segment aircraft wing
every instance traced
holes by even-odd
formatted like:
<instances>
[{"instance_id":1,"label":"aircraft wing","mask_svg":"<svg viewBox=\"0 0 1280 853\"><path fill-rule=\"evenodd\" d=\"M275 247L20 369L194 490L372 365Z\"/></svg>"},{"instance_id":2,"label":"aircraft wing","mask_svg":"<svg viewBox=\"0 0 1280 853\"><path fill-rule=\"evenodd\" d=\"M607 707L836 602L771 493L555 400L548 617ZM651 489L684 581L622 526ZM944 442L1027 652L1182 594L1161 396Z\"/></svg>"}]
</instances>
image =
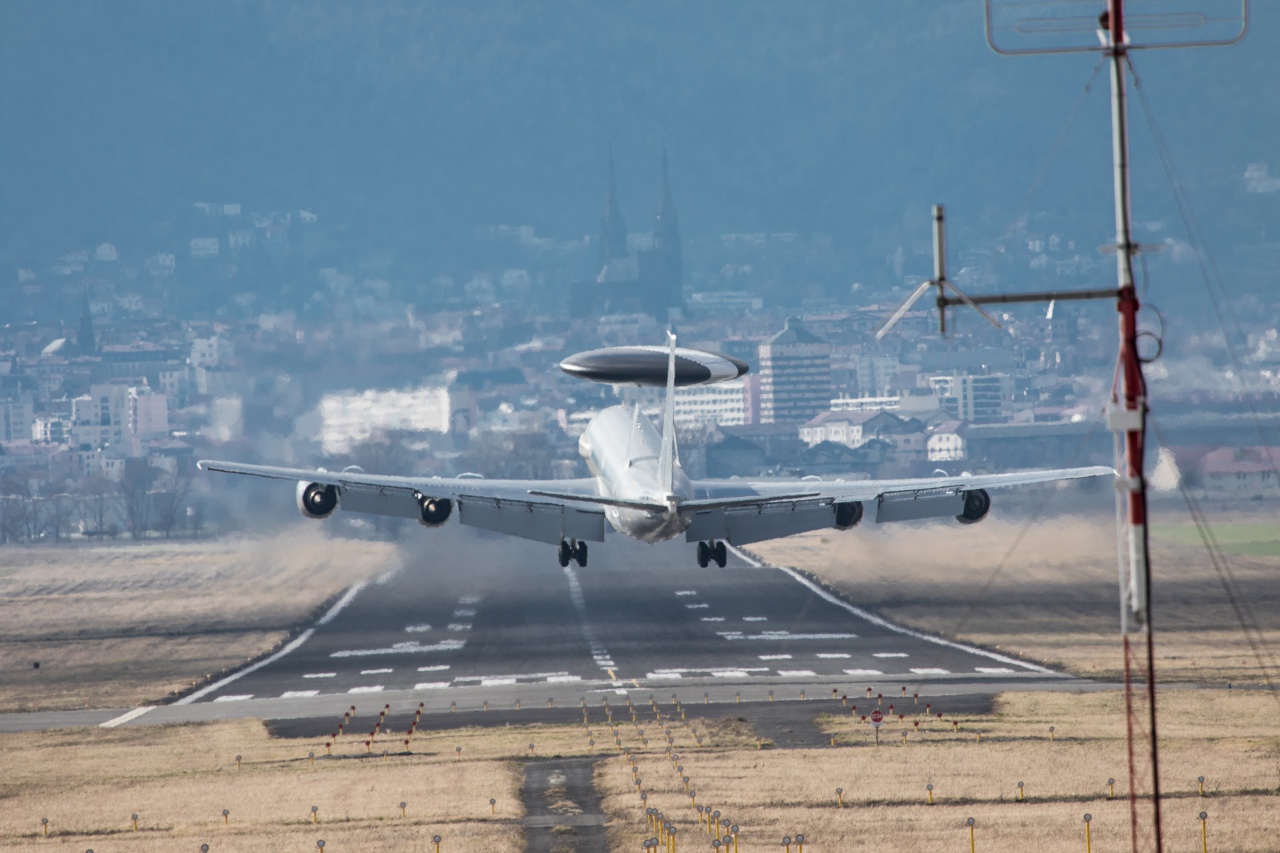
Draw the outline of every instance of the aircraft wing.
<instances>
[{"instance_id":1,"label":"aircraft wing","mask_svg":"<svg viewBox=\"0 0 1280 853\"><path fill-rule=\"evenodd\" d=\"M562 538L604 541L604 511L596 501L597 492L595 479L555 480L501 480L476 477L441 478L373 475L358 471L328 471L320 469L299 469L202 459L196 466L201 470L336 487L341 510L423 520L422 499L449 500L446 514L456 506L461 524L557 545ZM554 486L555 493L540 492Z\"/></svg>"},{"instance_id":2,"label":"aircraft wing","mask_svg":"<svg viewBox=\"0 0 1280 853\"><path fill-rule=\"evenodd\" d=\"M725 539L733 544L745 544L823 528L853 526L867 511L877 523L939 517L977 515L970 520L979 520L989 507L988 489L1114 475L1113 469L1103 466L895 480L695 480L695 498L680 503L680 511L690 518L686 541ZM969 498L970 493L983 492L982 497Z\"/></svg>"}]
</instances>

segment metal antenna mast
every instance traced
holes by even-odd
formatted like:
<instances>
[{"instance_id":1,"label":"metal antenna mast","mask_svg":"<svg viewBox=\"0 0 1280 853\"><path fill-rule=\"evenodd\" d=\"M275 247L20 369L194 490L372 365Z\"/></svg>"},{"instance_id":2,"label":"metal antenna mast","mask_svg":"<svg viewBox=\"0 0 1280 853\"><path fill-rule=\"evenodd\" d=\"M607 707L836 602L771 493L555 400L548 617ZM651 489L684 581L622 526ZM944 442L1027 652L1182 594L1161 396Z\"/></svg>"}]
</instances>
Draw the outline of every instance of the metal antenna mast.
<instances>
[{"instance_id":1,"label":"metal antenna mast","mask_svg":"<svg viewBox=\"0 0 1280 853\"><path fill-rule=\"evenodd\" d=\"M935 205L935 277L921 285L875 335L878 341L929 287L936 287L941 335L946 333L945 309L964 304L980 310L979 305L1116 298L1120 333L1117 379L1107 416L1108 426L1116 434L1118 515L1123 519L1123 551L1120 562L1121 630L1123 641L1132 850L1163 850L1160 792L1144 458L1147 408L1146 387L1138 345L1138 313L1140 305L1133 278L1133 257L1140 251L1132 236L1127 101L1128 53L1136 49L1228 45L1241 41L1248 29L1249 0L1199 0L1199 4L1239 10L1229 15L1191 11L1183 0L1145 0L1152 13L1126 17L1125 0L985 0L986 35L992 50L1005 55L1102 51L1109 58L1111 87L1114 206L1118 287L1112 289L967 296L946 280L942 208ZM1134 683L1135 675L1145 684L1146 719L1139 708ZM1012 48L1003 44L1006 39L1040 39L1036 47ZM1209 33L1198 40L1181 39L1181 34L1198 29ZM1136 32L1148 33L1149 40L1138 44L1130 37ZM1130 0L1131 7L1142 4L1144 0ZM1095 33L1100 45L1087 41Z\"/></svg>"}]
</instances>

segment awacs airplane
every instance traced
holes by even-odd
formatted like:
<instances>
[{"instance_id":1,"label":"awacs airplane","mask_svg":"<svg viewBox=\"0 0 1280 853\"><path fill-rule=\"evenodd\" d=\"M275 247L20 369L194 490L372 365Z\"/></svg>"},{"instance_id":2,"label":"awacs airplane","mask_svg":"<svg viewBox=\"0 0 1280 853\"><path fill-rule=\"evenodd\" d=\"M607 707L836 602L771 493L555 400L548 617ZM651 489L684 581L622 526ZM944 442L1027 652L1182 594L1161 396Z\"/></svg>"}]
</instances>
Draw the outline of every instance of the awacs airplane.
<instances>
[{"instance_id":1,"label":"awacs airplane","mask_svg":"<svg viewBox=\"0 0 1280 853\"><path fill-rule=\"evenodd\" d=\"M198 464L204 470L296 481L296 504L305 517L322 520L338 510L412 518L431 528L445 524L456 509L461 524L556 545L561 566L587 564L587 542L603 542L606 522L617 532L651 543L680 537L696 544L697 564L725 566L728 544L739 545L825 528L844 530L857 526L869 508L877 523L950 516L967 525L984 519L991 506L987 489L1114 474L1110 468L1094 467L887 481L741 480L690 480L681 467L677 453L674 408L674 388L737 379L749 370L744 362L714 353L677 347L675 336L668 333L668 347L617 347L578 353L559 364L569 375L612 384L666 386L660 433L636 406L614 406L595 415L578 443L592 477L572 480L503 480L373 475L353 466L340 472L286 468L205 460Z\"/></svg>"}]
</instances>

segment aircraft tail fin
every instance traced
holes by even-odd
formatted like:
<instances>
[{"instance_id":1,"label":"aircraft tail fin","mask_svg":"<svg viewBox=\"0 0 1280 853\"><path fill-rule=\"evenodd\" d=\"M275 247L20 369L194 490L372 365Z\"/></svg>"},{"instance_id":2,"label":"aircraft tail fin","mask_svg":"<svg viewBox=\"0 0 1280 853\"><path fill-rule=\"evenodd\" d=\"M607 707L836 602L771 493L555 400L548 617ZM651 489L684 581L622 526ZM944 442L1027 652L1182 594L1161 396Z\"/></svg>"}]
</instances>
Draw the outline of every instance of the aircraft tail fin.
<instances>
[{"instance_id":1,"label":"aircraft tail fin","mask_svg":"<svg viewBox=\"0 0 1280 853\"><path fill-rule=\"evenodd\" d=\"M669 347L667 380L663 411L661 446L658 465L660 484L668 495L672 493L674 478L674 469L678 459L677 455L674 410L674 404L676 365L676 335L668 329L667 335Z\"/></svg>"}]
</instances>

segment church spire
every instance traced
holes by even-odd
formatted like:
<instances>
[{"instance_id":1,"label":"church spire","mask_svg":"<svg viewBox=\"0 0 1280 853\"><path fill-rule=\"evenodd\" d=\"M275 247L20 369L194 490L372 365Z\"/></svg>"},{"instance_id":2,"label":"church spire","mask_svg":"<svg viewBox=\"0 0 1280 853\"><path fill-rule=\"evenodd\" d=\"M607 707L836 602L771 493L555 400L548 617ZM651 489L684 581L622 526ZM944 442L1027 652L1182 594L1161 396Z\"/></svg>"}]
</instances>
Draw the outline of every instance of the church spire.
<instances>
[{"instance_id":1,"label":"church spire","mask_svg":"<svg viewBox=\"0 0 1280 853\"><path fill-rule=\"evenodd\" d=\"M662 150L661 185L660 201L655 217L653 240L654 249L662 254L670 286L677 295L681 292L682 278L681 243L677 216L670 188L667 153L664 143Z\"/></svg>"},{"instance_id":2,"label":"church spire","mask_svg":"<svg viewBox=\"0 0 1280 853\"><path fill-rule=\"evenodd\" d=\"M81 354L93 354L97 352L96 338L92 322L92 315L87 286L83 292L82 311L79 323L79 330L77 340L77 345Z\"/></svg>"},{"instance_id":3,"label":"church spire","mask_svg":"<svg viewBox=\"0 0 1280 853\"><path fill-rule=\"evenodd\" d=\"M601 263L605 264L612 259L628 257L626 230L617 199L617 193L611 144L608 149L608 187L605 208L601 216L599 245Z\"/></svg>"}]
</instances>

